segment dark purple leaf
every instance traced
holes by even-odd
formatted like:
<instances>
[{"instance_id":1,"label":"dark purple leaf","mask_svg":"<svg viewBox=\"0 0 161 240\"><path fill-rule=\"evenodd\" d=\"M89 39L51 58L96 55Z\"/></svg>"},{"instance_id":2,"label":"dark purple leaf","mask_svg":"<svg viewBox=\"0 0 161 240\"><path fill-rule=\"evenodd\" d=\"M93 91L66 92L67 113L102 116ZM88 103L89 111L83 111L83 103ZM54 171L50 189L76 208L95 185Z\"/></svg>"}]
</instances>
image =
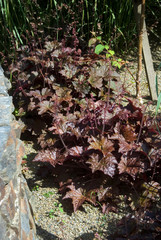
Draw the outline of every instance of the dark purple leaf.
<instances>
[{"instance_id":1,"label":"dark purple leaf","mask_svg":"<svg viewBox=\"0 0 161 240\"><path fill-rule=\"evenodd\" d=\"M51 165L55 167L56 164L63 164L63 163L65 159L65 157L59 152L52 150L43 150L45 151L40 151L36 156L33 161L47 162L51 164Z\"/></svg>"},{"instance_id":2,"label":"dark purple leaf","mask_svg":"<svg viewBox=\"0 0 161 240\"><path fill-rule=\"evenodd\" d=\"M92 154L87 162L88 163L90 164L90 168L91 168L93 173L99 170L100 171L101 171L105 174L111 176L109 177L114 177L112 176L116 173L115 172L117 161L115 157L114 157L112 153L108 152L110 153L106 153L106 156L100 159L100 156L99 155L94 153Z\"/></svg>"},{"instance_id":3,"label":"dark purple leaf","mask_svg":"<svg viewBox=\"0 0 161 240\"><path fill-rule=\"evenodd\" d=\"M130 153L129 151L129 153L122 155L120 163L118 165L119 173L127 173L133 177L133 179L135 179L137 174L142 173L146 170L147 170L146 163L147 165L147 160L145 159L144 161L142 158L142 154L140 152L136 152Z\"/></svg>"},{"instance_id":4,"label":"dark purple leaf","mask_svg":"<svg viewBox=\"0 0 161 240\"><path fill-rule=\"evenodd\" d=\"M75 189L75 186L74 185L70 185L67 187L71 190L68 192L67 192L63 199L70 198L72 199L73 206L74 208L74 212L76 212L81 205L86 201L86 197L83 194L83 189L81 188Z\"/></svg>"}]
</instances>

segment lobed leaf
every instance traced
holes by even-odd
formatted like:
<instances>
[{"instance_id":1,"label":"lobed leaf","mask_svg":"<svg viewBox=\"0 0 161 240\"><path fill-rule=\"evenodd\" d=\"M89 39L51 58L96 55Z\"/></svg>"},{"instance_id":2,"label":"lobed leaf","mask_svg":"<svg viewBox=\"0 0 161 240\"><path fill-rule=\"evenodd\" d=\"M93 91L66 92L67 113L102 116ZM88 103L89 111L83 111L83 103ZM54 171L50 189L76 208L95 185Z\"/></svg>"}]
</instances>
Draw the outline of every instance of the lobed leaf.
<instances>
[{"instance_id":1,"label":"lobed leaf","mask_svg":"<svg viewBox=\"0 0 161 240\"><path fill-rule=\"evenodd\" d=\"M110 152L106 154L106 156L100 159L100 156L97 154L93 153L88 160L87 163L89 163L93 173L97 171L101 171L105 174L111 176L109 177L113 177L115 173L117 161L115 157Z\"/></svg>"},{"instance_id":2,"label":"lobed leaf","mask_svg":"<svg viewBox=\"0 0 161 240\"><path fill-rule=\"evenodd\" d=\"M49 150L43 150L45 151L40 151L36 156L33 161L38 161L51 163L50 164L55 167L56 164L63 164L63 163L65 159L65 158L62 154L61 155L59 151Z\"/></svg>"},{"instance_id":3,"label":"lobed leaf","mask_svg":"<svg viewBox=\"0 0 161 240\"><path fill-rule=\"evenodd\" d=\"M146 171L148 167L147 168L148 164L149 166L148 159L143 160L142 156L143 157L141 152L129 152L123 155L122 155L120 163L118 165L119 173L128 173L134 179L135 179L137 175Z\"/></svg>"},{"instance_id":4,"label":"lobed leaf","mask_svg":"<svg viewBox=\"0 0 161 240\"><path fill-rule=\"evenodd\" d=\"M75 186L74 185L70 185L67 187L71 190L70 191L66 193L66 194L63 198L63 199L70 198L72 199L73 206L74 208L74 212L76 212L81 205L86 201L86 197L83 194L83 189L81 188L75 189Z\"/></svg>"}]
</instances>

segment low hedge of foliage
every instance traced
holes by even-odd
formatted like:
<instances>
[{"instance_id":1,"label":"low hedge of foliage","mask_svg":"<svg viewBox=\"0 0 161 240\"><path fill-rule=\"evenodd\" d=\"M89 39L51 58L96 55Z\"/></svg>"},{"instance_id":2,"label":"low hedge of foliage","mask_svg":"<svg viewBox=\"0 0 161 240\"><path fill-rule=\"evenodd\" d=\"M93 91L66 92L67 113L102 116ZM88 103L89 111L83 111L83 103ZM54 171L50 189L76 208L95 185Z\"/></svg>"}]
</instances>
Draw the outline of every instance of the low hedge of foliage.
<instances>
[{"instance_id":1,"label":"low hedge of foliage","mask_svg":"<svg viewBox=\"0 0 161 240\"><path fill-rule=\"evenodd\" d=\"M63 165L68 164L73 171L77 171L78 179L72 177L65 182L60 183L61 189L65 190L65 194L64 198L71 198L75 212L85 201L101 206L104 213L112 209L117 209L117 203L121 195L127 196L128 202L131 210L144 209L152 206L160 198L161 147L160 135L156 129L154 120L144 114L144 107L138 105L136 100L129 97L120 81L118 74L116 72L116 65L120 60L114 57L114 53L106 47L102 47L99 55L94 52L93 44L85 55L79 47L79 41L73 29L73 34L67 47L65 39L61 42L45 40L42 44L35 44L31 43L19 50L19 59L9 67L12 73L12 79L15 90L14 95L20 105L16 115L21 116L25 114L26 122L26 131L37 138L37 142L41 148L34 161L46 162L53 166L53 174L56 165ZM91 44L97 43L100 38L91 40ZM104 50L107 52L105 57Z\"/></svg>"}]
</instances>

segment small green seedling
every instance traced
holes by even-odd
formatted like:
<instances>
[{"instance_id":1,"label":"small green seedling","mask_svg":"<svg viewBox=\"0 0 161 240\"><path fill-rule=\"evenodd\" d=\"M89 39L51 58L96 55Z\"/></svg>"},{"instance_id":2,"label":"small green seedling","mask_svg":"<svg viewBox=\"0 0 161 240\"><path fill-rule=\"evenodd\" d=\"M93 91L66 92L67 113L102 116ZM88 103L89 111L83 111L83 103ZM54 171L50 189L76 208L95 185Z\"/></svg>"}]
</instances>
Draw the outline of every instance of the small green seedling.
<instances>
[{"instance_id":1,"label":"small green seedling","mask_svg":"<svg viewBox=\"0 0 161 240\"><path fill-rule=\"evenodd\" d=\"M55 211L52 209L49 211L49 218L53 218L54 216Z\"/></svg>"},{"instance_id":2,"label":"small green seedling","mask_svg":"<svg viewBox=\"0 0 161 240\"><path fill-rule=\"evenodd\" d=\"M106 41L103 41L101 37L101 36L96 37L95 35L94 37L89 40L89 44L88 44L90 48L93 44L97 44L95 43L100 42L96 45L95 50L95 54L99 55L101 53L104 51L105 54L107 59L110 58L112 59L111 64L112 62L112 66L114 66L120 69L121 68L121 64L122 60L121 58L117 59L114 55L115 55L115 53L112 49L111 51L110 48Z\"/></svg>"},{"instance_id":3,"label":"small green seedling","mask_svg":"<svg viewBox=\"0 0 161 240\"><path fill-rule=\"evenodd\" d=\"M27 155L24 155L23 158L25 161L27 159Z\"/></svg>"},{"instance_id":4,"label":"small green seedling","mask_svg":"<svg viewBox=\"0 0 161 240\"><path fill-rule=\"evenodd\" d=\"M39 190L39 186L37 185L33 187L32 191L38 191Z\"/></svg>"},{"instance_id":5,"label":"small green seedling","mask_svg":"<svg viewBox=\"0 0 161 240\"><path fill-rule=\"evenodd\" d=\"M19 110L17 109L15 109L14 114L15 116L19 116Z\"/></svg>"},{"instance_id":6,"label":"small green seedling","mask_svg":"<svg viewBox=\"0 0 161 240\"><path fill-rule=\"evenodd\" d=\"M25 112L19 112L19 109L15 109L13 113L16 117L21 117L25 115L27 113Z\"/></svg>"},{"instance_id":7,"label":"small green seedling","mask_svg":"<svg viewBox=\"0 0 161 240\"><path fill-rule=\"evenodd\" d=\"M49 192L42 195L45 197L48 198L54 194L53 192Z\"/></svg>"},{"instance_id":8,"label":"small green seedling","mask_svg":"<svg viewBox=\"0 0 161 240\"><path fill-rule=\"evenodd\" d=\"M62 207L62 204L60 202L59 204L55 202L54 205L57 209L58 208L59 211L63 213L64 211Z\"/></svg>"},{"instance_id":9,"label":"small green seedling","mask_svg":"<svg viewBox=\"0 0 161 240\"><path fill-rule=\"evenodd\" d=\"M54 202L54 204L55 208L50 210L48 214L49 218L53 218L55 214L56 215L58 212L59 211L63 213L64 211L62 207L62 204L60 203Z\"/></svg>"}]
</instances>

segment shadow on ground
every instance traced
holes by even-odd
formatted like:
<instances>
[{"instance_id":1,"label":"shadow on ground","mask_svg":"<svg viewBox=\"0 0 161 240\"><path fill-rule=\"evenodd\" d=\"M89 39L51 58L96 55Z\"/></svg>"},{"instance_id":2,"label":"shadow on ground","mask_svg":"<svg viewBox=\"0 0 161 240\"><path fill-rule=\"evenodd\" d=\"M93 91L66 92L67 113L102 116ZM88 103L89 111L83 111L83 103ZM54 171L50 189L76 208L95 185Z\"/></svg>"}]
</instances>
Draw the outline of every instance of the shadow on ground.
<instances>
[{"instance_id":1,"label":"shadow on ground","mask_svg":"<svg viewBox=\"0 0 161 240\"><path fill-rule=\"evenodd\" d=\"M36 224L37 234L40 238L41 236L41 240L58 240L61 238L59 238L55 235L50 233L39 226L37 225Z\"/></svg>"}]
</instances>

